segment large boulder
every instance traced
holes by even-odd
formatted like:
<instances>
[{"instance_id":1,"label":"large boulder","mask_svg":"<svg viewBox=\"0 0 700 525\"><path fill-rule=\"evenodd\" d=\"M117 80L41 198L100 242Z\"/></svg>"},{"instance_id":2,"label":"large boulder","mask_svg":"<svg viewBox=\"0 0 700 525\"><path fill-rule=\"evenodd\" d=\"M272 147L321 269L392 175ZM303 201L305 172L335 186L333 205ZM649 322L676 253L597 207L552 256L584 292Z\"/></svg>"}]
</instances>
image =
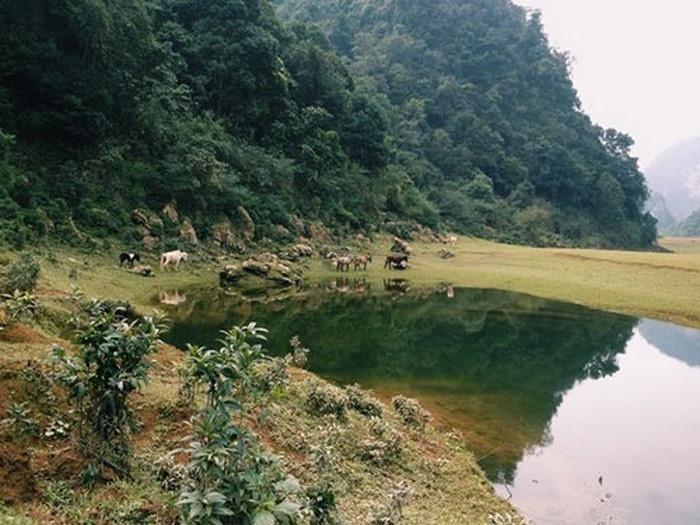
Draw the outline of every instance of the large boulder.
<instances>
[{"instance_id":1,"label":"large boulder","mask_svg":"<svg viewBox=\"0 0 700 525\"><path fill-rule=\"evenodd\" d=\"M402 253L408 255L412 254L412 249L408 243L398 237L394 237L393 242L391 249L391 252L398 253Z\"/></svg>"},{"instance_id":2,"label":"large boulder","mask_svg":"<svg viewBox=\"0 0 700 525\"><path fill-rule=\"evenodd\" d=\"M314 254L314 249L310 246L306 244L299 243L292 247L292 253L299 257L312 257Z\"/></svg>"}]
</instances>

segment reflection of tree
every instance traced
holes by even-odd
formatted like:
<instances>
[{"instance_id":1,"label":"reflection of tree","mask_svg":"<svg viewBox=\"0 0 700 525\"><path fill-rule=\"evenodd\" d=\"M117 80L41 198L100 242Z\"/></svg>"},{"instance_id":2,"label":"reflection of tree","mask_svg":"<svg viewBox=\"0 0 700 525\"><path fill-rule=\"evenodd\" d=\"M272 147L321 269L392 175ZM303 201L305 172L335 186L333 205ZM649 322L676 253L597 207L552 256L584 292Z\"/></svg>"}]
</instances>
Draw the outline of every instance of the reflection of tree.
<instances>
[{"instance_id":1,"label":"reflection of tree","mask_svg":"<svg viewBox=\"0 0 700 525\"><path fill-rule=\"evenodd\" d=\"M602 377L616 372L616 355L623 351L636 321L621 316L598 313L584 308L501 291L457 290L452 299L443 294L421 291L390 295L368 295L329 293L308 293L298 298L249 305L245 309L235 303L225 306L217 301L211 314L206 311L205 303L186 320L175 323L174 331L188 342L207 343L216 338L218 331L233 321L255 320L271 329L270 346L277 351L285 351L289 338L297 333L311 350L310 367L316 372L341 382L359 382L387 395L399 391L419 397L435 412L439 421L462 430L479 455L485 455L483 465L490 475L510 479L525 449L545 444L549 436L548 426L565 393L579 380Z\"/></svg>"}]
</instances>

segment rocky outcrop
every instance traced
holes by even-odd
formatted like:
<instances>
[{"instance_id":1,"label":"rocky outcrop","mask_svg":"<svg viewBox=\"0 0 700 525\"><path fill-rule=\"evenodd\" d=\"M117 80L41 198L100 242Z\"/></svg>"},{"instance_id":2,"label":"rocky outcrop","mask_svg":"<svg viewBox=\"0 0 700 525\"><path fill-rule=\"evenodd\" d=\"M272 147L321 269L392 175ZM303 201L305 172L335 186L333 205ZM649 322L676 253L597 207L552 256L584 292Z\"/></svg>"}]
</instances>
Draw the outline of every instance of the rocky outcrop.
<instances>
[{"instance_id":1,"label":"rocky outcrop","mask_svg":"<svg viewBox=\"0 0 700 525\"><path fill-rule=\"evenodd\" d=\"M164 207L162 211L162 215L166 218L172 223L179 223L179 214L176 208L175 201L171 201Z\"/></svg>"},{"instance_id":2,"label":"rocky outcrop","mask_svg":"<svg viewBox=\"0 0 700 525\"><path fill-rule=\"evenodd\" d=\"M239 223L240 235L246 242L250 242L254 239L255 235L255 224L253 220L248 212L243 206L239 206L237 209Z\"/></svg>"},{"instance_id":3,"label":"rocky outcrop","mask_svg":"<svg viewBox=\"0 0 700 525\"><path fill-rule=\"evenodd\" d=\"M185 217L179 230L179 236L183 239L189 243L193 245L198 245L199 241L197 233L191 221L188 217Z\"/></svg>"},{"instance_id":4,"label":"rocky outcrop","mask_svg":"<svg viewBox=\"0 0 700 525\"><path fill-rule=\"evenodd\" d=\"M396 253L402 253L408 255L412 254L412 249L408 243L398 237L394 237L392 246L391 248L391 252Z\"/></svg>"},{"instance_id":5,"label":"rocky outcrop","mask_svg":"<svg viewBox=\"0 0 700 525\"><path fill-rule=\"evenodd\" d=\"M132 210L131 219L134 224L144 246L148 248L154 248L157 244L163 228L163 221L154 214L146 210L138 209Z\"/></svg>"},{"instance_id":6,"label":"rocky outcrop","mask_svg":"<svg viewBox=\"0 0 700 525\"><path fill-rule=\"evenodd\" d=\"M239 266L235 264L227 265L219 274L220 285L226 287L239 284L243 287L263 288L271 286L288 287L301 283L303 275L300 270L289 265L281 263L276 255L266 252L246 260Z\"/></svg>"}]
</instances>

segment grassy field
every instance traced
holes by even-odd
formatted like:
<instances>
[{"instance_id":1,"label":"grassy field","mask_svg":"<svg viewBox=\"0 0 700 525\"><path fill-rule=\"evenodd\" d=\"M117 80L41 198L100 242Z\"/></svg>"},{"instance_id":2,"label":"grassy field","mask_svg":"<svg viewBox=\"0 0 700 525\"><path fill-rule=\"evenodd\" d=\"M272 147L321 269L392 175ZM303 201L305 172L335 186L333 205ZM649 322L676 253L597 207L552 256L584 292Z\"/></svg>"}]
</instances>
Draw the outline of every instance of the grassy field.
<instances>
[{"instance_id":1,"label":"grassy field","mask_svg":"<svg viewBox=\"0 0 700 525\"><path fill-rule=\"evenodd\" d=\"M576 303L603 310L670 321L689 326L700 327L700 239L664 238L660 244L670 252L636 252L601 250L535 248L505 245L465 237L460 239L455 247L449 247L456 257L444 260L437 256L443 245L424 242L413 242L414 254L409 271L399 272L382 269L383 255L389 251L390 239L382 238L364 247L353 247L357 251L366 251L374 254L374 262L366 273L350 271L348 277L366 279L377 284L388 278L406 278L416 287L447 283L460 287L493 288L526 293L541 297ZM159 291L171 292L201 285L216 286L218 270L232 259L199 254L195 258L195 262L179 272L157 272L154 278L146 278L128 273L118 267L112 254L60 252L56 262L42 261L41 293L50 295L78 287L87 294L104 298L125 299L142 308L155 308ZM306 279L310 282L338 277L331 264L319 259L313 259L307 264ZM155 266L155 260L146 263ZM74 279L69 278L72 269Z\"/></svg>"},{"instance_id":2,"label":"grassy field","mask_svg":"<svg viewBox=\"0 0 700 525\"><path fill-rule=\"evenodd\" d=\"M370 246L368 250L375 254L375 262L365 276L370 280L378 282L388 277L407 278L416 286L446 283L461 287L493 288L508 290L585 305L597 309L670 321L690 326L700 326L700 239L663 239L662 246L673 253L596 250L535 248L505 245L469 238L460 238L456 246L448 248L456 255L451 259L441 259L437 254L444 246L432 243L413 243L415 255L411 260L412 268L404 272L392 272L382 269L381 245ZM310 273L313 279L327 278L337 275L328 264L315 262Z\"/></svg>"}]
</instances>

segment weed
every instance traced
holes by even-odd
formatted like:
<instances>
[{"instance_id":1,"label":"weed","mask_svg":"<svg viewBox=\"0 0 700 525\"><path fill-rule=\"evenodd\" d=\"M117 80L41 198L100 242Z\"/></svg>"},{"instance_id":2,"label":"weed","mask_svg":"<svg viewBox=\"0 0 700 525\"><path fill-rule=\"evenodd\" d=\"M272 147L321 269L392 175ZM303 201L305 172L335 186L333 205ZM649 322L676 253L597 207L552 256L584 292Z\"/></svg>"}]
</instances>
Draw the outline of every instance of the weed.
<instances>
[{"instance_id":1,"label":"weed","mask_svg":"<svg viewBox=\"0 0 700 525\"><path fill-rule=\"evenodd\" d=\"M347 421L346 405L346 399L341 390L331 385L319 383L314 383L309 390L306 399L306 408L309 413L319 416L331 415L335 417L338 421L343 422Z\"/></svg>"},{"instance_id":2,"label":"weed","mask_svg":"<svg viewBox=\"0 0 700 525\"><path fill-rule=\"evenodd\" d=\"M430 419L430 415L422 406L418 401L413 399L402 396L396 396L392 398L392 406L406 425L419 430L424 430L426 425Z\"/></svg>"},{"instance_id":3,"label":"weed","mask_svg":"<svg viewBox=\"0 0 700 525\"><path fill-rule=\"evenodd\" d=\"M24 252L13 262L5 269L0 279L0 291L7 293L12 293L16 291L23 292L30 292L34 290L36 286L40 271L39 263L36 260L30 253Z\"/></svg>"},{"instance_id":4,"label":"weed","mask_svg":"<svg viewBox=\"0 0 700 525\"><path fill-rule=\"evenodd\" d=\"M372 418L379 418L382 414L382 408L378 401L372 398L369 393L361 389L361 388L358 384L346 386L345 391L347 398L347 403L349 408L365 416Z\"/></svg>"}]
</instances>

